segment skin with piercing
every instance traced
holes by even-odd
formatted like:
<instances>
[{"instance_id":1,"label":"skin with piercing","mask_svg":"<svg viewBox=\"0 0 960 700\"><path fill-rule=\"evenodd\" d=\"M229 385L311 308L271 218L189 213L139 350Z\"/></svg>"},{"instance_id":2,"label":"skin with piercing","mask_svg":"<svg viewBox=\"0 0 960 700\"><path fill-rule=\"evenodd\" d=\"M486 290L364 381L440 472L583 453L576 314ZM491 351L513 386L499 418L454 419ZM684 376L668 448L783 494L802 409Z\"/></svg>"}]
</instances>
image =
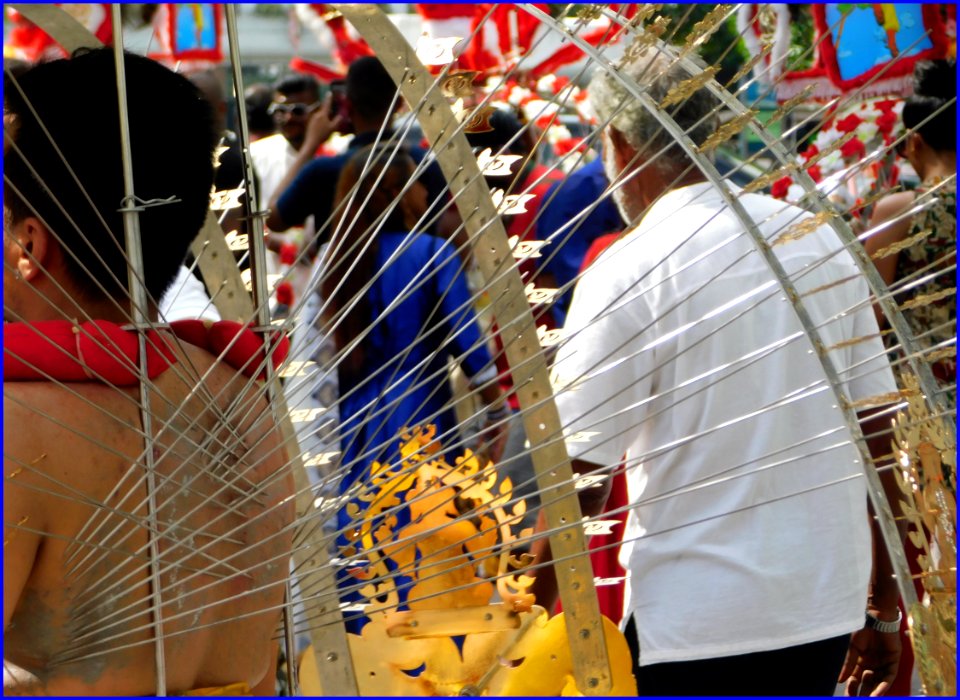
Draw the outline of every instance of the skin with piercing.
<instances>
[{"instance_id":1,"label":"skin with piercing","mask_svg":"<svg viewBox=\"0 0 960 700\"><path fill-rule=\"evenodd\" d=\"M176 360L145 385L111 386L90 369L90 381L6 381L4 387L4 694L9 695L152 695L158 692L158 667L168 695L244 683L254 693L273 693L278 631L292 542L293 487L281 438L259 381L248 379L201 347L178 341L160 325L157 334L171 345ZM116 204L124 199L114 50L96 49L34 67L15 80L5 79L4 313L7 329L32 323L42 344L44 322L101 320L121 325L132 323L133 306L128 292L123 220ZM163 294L206 215L213 172L214 127L209 107L188 80L145 58L129 55L124 59L136 193L144 200L174 197L176 201L140 211L145 283L151 300ZM68 109L78 89L84 93L84 110ZM148 302L147 322L158 323L155 305Z\"/></svg>"}]
</instances>

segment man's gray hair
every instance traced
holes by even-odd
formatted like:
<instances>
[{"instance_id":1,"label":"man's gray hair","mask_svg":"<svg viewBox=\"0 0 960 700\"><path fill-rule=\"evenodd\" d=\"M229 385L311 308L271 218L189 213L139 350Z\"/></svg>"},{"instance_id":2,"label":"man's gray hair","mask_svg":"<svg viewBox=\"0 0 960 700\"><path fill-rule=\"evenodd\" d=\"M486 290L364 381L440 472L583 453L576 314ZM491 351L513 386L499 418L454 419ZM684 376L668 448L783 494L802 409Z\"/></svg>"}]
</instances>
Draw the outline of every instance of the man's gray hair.
<instances>
[{"instance_id":1,"label":"man's gray hair","mask_svg":"<svg viewBox=\"0 0 960 700\"><path fill-rule=\"evenodd\" d=\"M690 165L691 161L683 149L663 127L657 117L650 113L619 80L603 68L597 68L589 85L590 101L601 123L610 122L623 136L631 147L655 159L654 164L661 172L678 173ZM617 70L621 76L647 94L659 105L670 91L692 75L675 60L653 46ZM698 146L716 131L718 124L717 109L718 102L706 89L702 88L678 102L668 106L665 110Z\"/></svg>"}]
</instances>

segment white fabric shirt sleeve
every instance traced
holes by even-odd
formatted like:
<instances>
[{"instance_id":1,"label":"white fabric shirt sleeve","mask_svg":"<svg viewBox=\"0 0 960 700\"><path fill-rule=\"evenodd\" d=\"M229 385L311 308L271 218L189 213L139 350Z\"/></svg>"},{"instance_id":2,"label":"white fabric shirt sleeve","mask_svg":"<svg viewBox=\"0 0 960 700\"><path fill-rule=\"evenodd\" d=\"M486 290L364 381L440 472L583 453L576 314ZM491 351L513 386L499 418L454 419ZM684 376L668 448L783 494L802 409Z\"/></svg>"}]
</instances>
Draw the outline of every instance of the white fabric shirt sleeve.
<instances>
[{"instance_id":1,"label":"white fabric shirt sleeve","mask_svg":"<svg viewBox=\"0 0 960 700\"><path fill-rule=\"evenodd\" d=\"M641 310L646 308L630 289L623 289L624 283L617 273L617 256L612 249L594 263L577 285L564 330L565 341L559 349L554 368L556 399L570 457L605 466L618 463L637 434L646 412L646 400L651 392L652 349L642 347L642 331L651 321L640 318Z\"/></svg>"},{"instance_id":2,"label":"white fabric shirt sleeve","mask_svg":"<svg viewBox=\"0 0 960 700\"><path fill-rule=\"evenodd\" d=\"M176 278L161 298L159 304L161 318L168 322L189 319L201 319L215 322L221 320L221 316L207 294L202 283L186 267L181 265Z\"/></svg>"}]
</instances>

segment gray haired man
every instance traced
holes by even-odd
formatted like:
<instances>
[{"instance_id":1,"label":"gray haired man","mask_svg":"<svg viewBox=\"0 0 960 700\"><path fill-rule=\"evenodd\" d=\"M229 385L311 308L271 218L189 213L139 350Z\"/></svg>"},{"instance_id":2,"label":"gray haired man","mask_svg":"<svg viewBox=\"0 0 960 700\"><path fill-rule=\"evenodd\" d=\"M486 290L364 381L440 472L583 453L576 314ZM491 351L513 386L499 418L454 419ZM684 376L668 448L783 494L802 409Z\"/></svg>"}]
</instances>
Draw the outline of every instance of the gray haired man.
<instances>
[{"instance_id":1,"label":"gray haired man","mask_svg":"<svg viewBox=\"0 0 960 700\"><path fill-rule=\"evenodd\" d=\"M850 680L849 690L883 693L895 674L899 655L898 635L881 632L898 617L896 589L881 560L871 589L871 530L860 458L815 348L742 220L651 111L614 77L600 68L590 84L590 97L603 124L605 166L628 231L585 272L575 291L555 369L564 389L557 394L561 418L572 433L593 434L592 440L567 442L576 473L609 469L626 458L630 511L619 560L627 571L624 624L634 655L640 694L833 694L838 678ZM842 341L878 334L863 278L828 227L773 247L777 258L800 293L840 377L840 390L850 403L895 390L894 382L879 339L851 344ZM690 74L669 56L651 49L619 72L658 104ZM773 199L732 188L733 194L770 244L808 213ZM697 145L716 130L716 101L703 89L664 109ZM588 516L601 512L608 488L581 490L581 505ZM556 584L541 573L537 601L550 607ZM864 605L880 629L864 627Z\"/></svg>"}]
</instances>

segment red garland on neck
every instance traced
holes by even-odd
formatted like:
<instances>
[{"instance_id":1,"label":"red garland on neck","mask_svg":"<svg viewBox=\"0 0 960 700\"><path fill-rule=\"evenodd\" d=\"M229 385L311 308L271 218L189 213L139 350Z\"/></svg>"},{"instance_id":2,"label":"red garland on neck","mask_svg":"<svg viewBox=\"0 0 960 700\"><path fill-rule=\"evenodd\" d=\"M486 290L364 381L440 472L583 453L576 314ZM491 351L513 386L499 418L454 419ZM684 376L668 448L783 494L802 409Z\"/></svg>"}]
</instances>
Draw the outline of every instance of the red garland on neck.
<instances>
[{"instance_id":1,"label":"red garland on neck","mask_svg":"<svg viewBox=\"0 0 960 700\"><path fill-rule=\"evenodd\" d=\"M54 379L64 382L100 382L118 386L134 386L140 381L139 340L137 331L111 322L95 320L77 324L70 321L55 320L30 323L5 323L3 339L4 351L4 381L42 381ZM199 320L185 320L169 323L169 330L180 340L205 349L248 377L265 379L264 360L264 339L249 327L234 321L219 321L213 324ZM160 332L164 327L146 332L146 365L148 377L152 380L177 361L171 339ZM290 340L279 331L271 331L271 364L276 370L289 352Z\"/></svg>"}]
</instances>

